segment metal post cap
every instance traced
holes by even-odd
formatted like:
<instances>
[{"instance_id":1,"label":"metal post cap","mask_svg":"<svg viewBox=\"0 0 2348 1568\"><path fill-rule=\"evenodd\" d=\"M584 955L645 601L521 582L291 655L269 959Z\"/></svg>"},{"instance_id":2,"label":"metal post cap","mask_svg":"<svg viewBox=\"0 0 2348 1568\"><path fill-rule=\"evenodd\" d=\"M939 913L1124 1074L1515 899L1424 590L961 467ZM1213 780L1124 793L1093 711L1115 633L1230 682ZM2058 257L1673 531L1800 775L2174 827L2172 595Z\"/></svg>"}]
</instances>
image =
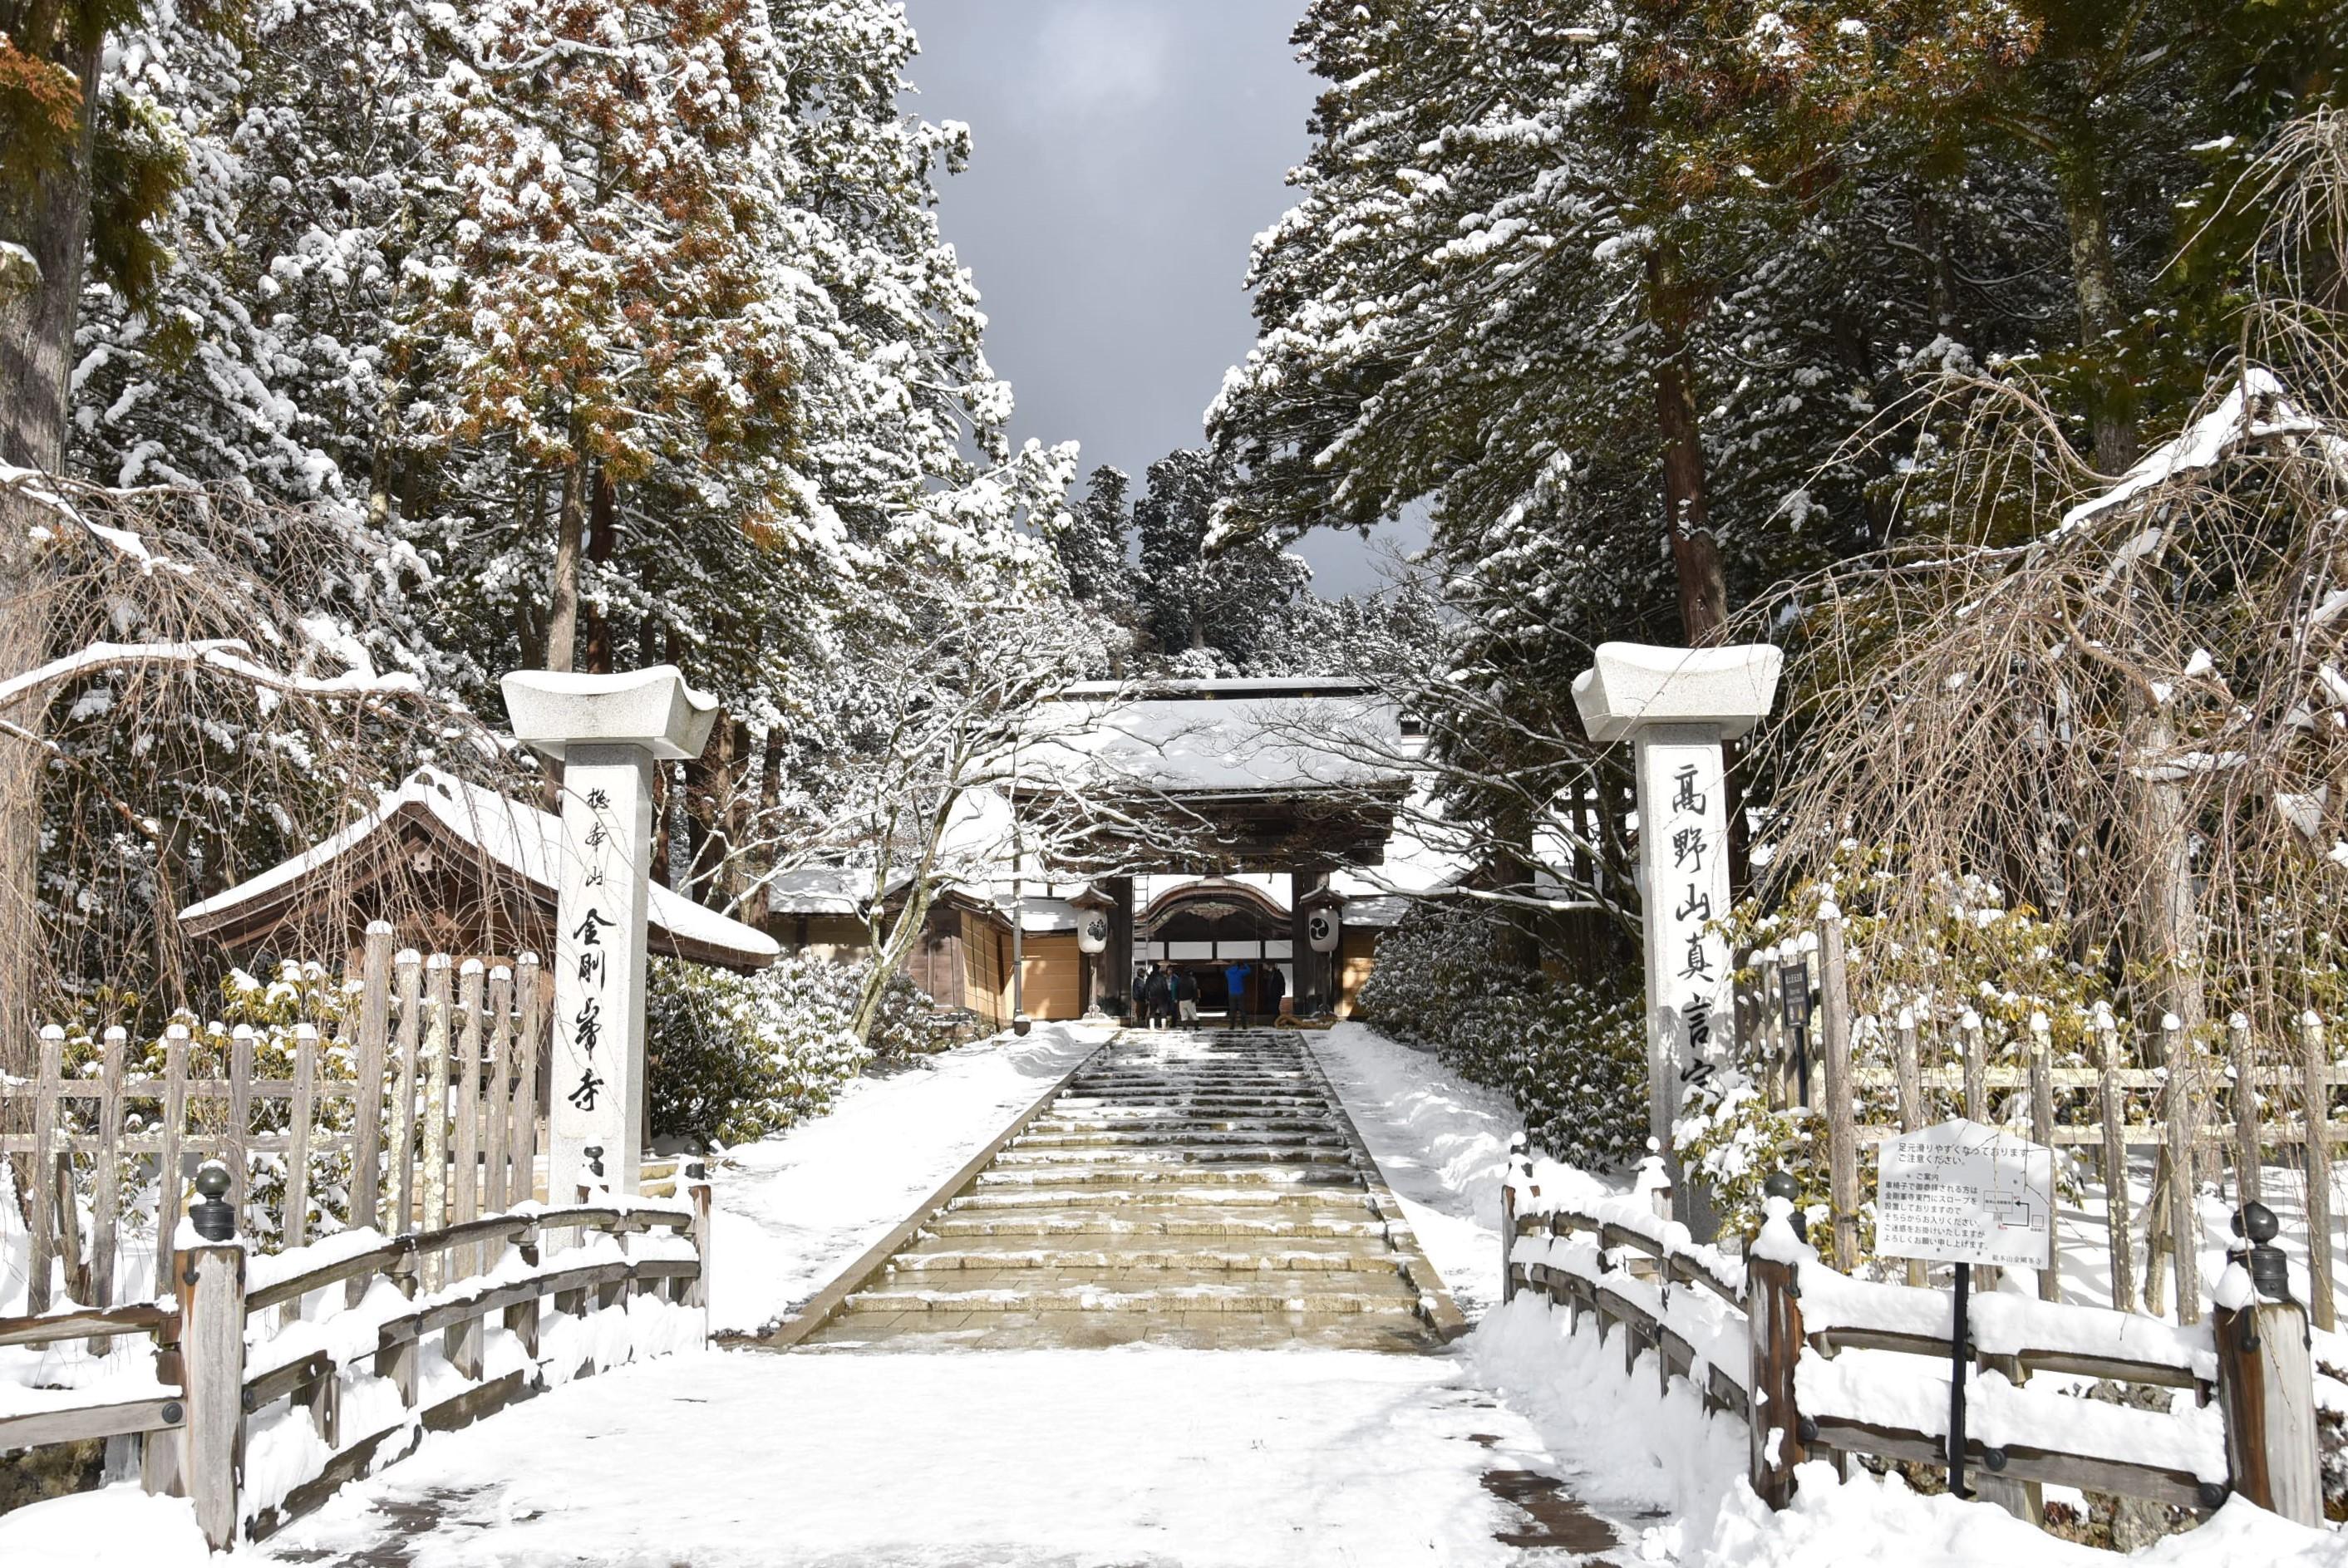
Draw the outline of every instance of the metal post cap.
<instances>
[{"instance_id":1,"label":"metal post cap","mask_svg":"<svg viewBox=\"0 0 2348 1568\"><path fill-rule=\"evenodd\" d=\"M192 1182L200 1199L188 1211L189 1221L200 1238L208 1242L226 1242L234 1238L235 1211L222 1199L232 1184L231 1173L218 1161L209 1161L201 1166Z\"/></svg>"}]
</instances>

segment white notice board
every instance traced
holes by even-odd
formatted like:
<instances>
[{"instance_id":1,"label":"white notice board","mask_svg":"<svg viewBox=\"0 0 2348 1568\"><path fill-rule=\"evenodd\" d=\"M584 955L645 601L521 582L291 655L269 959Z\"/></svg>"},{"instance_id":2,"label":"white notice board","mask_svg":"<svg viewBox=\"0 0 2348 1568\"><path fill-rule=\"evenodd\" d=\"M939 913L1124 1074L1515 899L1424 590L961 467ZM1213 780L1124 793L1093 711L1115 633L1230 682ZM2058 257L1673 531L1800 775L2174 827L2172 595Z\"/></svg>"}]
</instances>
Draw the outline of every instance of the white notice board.
<instances>
[{"instance_id":1,"label":"white notice board","mask_svg":"<svg viewBox=\"0 0 2348 1568\"><path fill-rule=\"evenodd\" d=\"M1960 1119L1893 1138L1880 1145L1876 1250L1879 1255L1931 1261L2044 1267L2050 1255L2054 1207L2052 1150L1987 1126Z\"/></svg>"}]
</instances>

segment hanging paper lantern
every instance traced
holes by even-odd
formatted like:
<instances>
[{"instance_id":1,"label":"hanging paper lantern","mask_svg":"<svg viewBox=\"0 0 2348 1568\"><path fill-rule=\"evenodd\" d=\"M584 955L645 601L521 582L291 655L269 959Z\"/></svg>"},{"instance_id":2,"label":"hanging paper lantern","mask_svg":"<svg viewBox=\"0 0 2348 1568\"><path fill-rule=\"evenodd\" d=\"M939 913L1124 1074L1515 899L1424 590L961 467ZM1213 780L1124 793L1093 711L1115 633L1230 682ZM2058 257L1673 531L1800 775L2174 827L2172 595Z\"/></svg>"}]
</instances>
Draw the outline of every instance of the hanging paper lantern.
<instances>
[{"instance_id":1,"label":"hanging paper lantern","mask_svg":"<svg viewBox=\"0 0 2348 1568\"><path fill-rule=\"evenodd\" d=\"M1311 910L1307 918L1307 936L1310 948L1316 953L1327 953L1335 949L1339 944L1340 924L1337 911L1328 907Z\"/></svg>"},{"instance_id":2,"label":"hanging paper lantern","mask_svg":"<svg viewBox=\"0 0 2348 1568\"><path fill-rule=\"evenodd\" d=\"M1078 948L1083 954L1091 955L1102 952L1107 944L1110 932L1110 924L1107 913L1101 911L1086 911L1081 917L1077 933Z\"/></svg>"}]
</instances>

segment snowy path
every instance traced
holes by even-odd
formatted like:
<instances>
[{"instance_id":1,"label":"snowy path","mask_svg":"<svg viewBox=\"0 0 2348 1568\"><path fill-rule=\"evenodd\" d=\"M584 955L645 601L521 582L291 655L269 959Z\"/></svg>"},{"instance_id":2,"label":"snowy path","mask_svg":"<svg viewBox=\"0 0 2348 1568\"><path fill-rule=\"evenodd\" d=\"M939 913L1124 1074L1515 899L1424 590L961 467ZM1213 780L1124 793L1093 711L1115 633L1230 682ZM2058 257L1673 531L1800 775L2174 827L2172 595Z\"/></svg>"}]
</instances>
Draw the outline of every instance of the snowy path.
<instances>
[{"instance_id":1,"label":"snowy path","mask_svg":"<svg viewBox=\"0 0 2348 1568\"><path fill-rule=\"evenodd\" d=\"M554 1391L519 1412L443 1439L267 1543L263 1560L391 1567L794 1568L800 1564L1150 1564L1164 1568L1267 1568L1271 1564L1482 1564L1529 1560L1497 1537L1530 1524L1484 1478L1541 1468L1546 1457L1529 1425L1474 1388L1458 1359L1338 1351L1197 1351L1136 1347L1115 1350L822 1356L726 1351L623 1370ZM400 1521L437 1516L436 1529L402 1541ZM1608 1531L1582 1516L1582 1547L1603 1547Z\"/></svg>"}]
</instances>

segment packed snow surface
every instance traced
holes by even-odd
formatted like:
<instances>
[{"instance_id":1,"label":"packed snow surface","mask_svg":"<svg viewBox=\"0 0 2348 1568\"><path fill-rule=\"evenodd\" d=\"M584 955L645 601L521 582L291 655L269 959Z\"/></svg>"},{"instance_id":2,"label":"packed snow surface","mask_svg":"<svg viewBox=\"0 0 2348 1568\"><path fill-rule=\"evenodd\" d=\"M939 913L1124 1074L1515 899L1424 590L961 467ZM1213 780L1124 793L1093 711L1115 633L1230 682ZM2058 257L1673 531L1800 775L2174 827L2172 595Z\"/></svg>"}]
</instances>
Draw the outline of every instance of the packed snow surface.
<instances>
[{"instance_id":1,"label":"packed snow surface","mask_svg":"<svg viewBox=\"0 0 2348 1568\"><path fill-rule=\"evenodd\" d=\"M623 1370L561 1389L514 1417L428 1441L415 1458L348 1492L272 1542L263 1560L298 1561L304 1549L358 1550L395 1532L377 1502L413 1502L448 1488L451 1527L409 1543L414 1568L500 1568L588 1563L617 1568L726 1568L806 1563L1051 1564L1506 1563L1522 1556L1492 1538L1518 1517L1480 1484L1487 1470L1537 1467L1541 1451L1529 1427L1467 1382L1456 1359L1329 1351L1200 1351L1135 1347L1117 1350L870 1355L723 1353Z\"/></svg>"}]
</instances>

